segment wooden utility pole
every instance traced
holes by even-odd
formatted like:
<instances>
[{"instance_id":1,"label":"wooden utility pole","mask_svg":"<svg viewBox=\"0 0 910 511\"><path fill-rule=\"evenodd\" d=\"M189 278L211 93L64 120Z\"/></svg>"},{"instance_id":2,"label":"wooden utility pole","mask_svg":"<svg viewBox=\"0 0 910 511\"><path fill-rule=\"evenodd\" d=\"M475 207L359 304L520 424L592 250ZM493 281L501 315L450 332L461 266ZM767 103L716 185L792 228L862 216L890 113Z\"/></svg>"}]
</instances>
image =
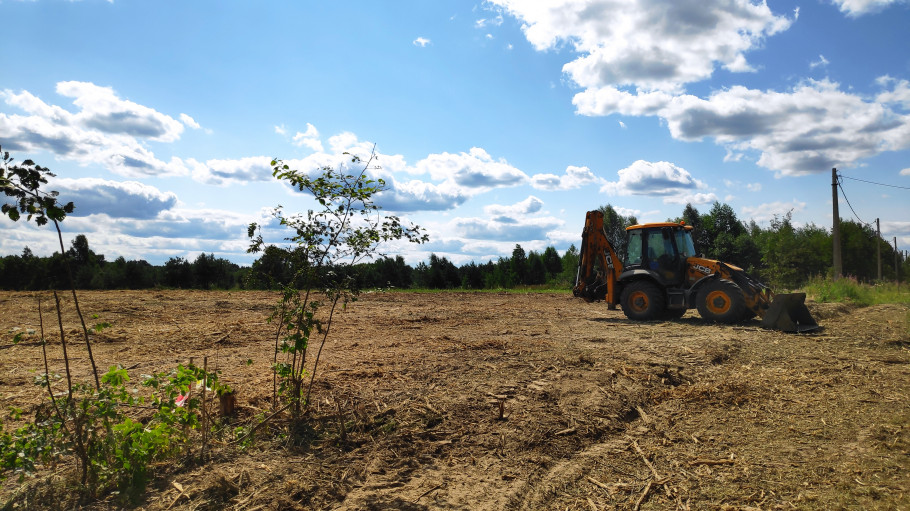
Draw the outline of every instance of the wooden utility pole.
<instances>
[{"instance_id":1,"label":"wooden utility pole","mask_svg":"<svg viewBox=\"0 0 910 511\"><path fill-rule=\"evenodd\" d=\"M877 251L878 271L877 275L878 281L882 281L882 269L881 246L881 242L880 219L877 218L876 221L877 234L876 245Z\"/></svg>"},{"instance_id":2,"label":"wooden utility pole","mask_svg":"<svg viewBox=\"0 0 910 511\"><path fill-rule=\"evenodd\" d=\"M895 236L893 239L894 245L895 259L895 274L897 285L898 293L900 290L900 267L898 264L899 261L897 245L897 239Z\"/></svg>"},{"instance_id":3,"label":"wooden utility pole","mask_svg":"<svg viewBox=\"0 0 910 511\"><path fill-rule=\"evenodd\" d=\"M832 168L832 191L833 213L833 227L832 231L833 245L833 255L834 279L838 279L842 276L843 268L841 254L840 228L839 223L838 192L837 187L838 185L836 168Z\"/></svg>"}]
</instances>

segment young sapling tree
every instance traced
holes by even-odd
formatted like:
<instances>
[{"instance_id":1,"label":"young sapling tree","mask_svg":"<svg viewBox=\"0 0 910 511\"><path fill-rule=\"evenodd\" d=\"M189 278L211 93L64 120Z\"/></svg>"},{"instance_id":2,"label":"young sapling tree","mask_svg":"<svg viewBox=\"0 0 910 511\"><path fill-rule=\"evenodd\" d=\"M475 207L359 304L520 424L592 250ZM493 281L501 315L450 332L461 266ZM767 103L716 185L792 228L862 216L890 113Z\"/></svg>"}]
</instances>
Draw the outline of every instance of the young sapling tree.
<instances>
[{"instance_id":1,"label":"young sapling tree","mask_svg":"<svg viewBox=\"0 0 910 511\"><path fill-rule=\"evenodd\" d=\"M300 191L312 195L319 207L302 214L287 214L280 205L273 212L275 219L292 234L285 238L291 245L288 251L293 253L296 264L291 282L282 285L281 298L269 320L277 323L273 377L276 381L276 391L286 403L280 407L275 402L275 409L290 409L295 418L306 412L320 358L331 328L337 309L356 299L359 292L353 266L362 261L379 256L380 244L398 240L416 243L426 242L428 237L419 226L403 223L399 217L382 213L375 201L376 195L388 188L382 179L372 179L368 172L376 158L375 147L365 162L358 156L347 154L351 161L336 168L326 166L313 173L292 169L280 159L272 160L273 176ZM248 235L252 240L248 252L257 253L267 249L260 226L254 223L249 226ZM309 348L316 341L318 346L314 355Z\"/></svg>"}]
</instances>

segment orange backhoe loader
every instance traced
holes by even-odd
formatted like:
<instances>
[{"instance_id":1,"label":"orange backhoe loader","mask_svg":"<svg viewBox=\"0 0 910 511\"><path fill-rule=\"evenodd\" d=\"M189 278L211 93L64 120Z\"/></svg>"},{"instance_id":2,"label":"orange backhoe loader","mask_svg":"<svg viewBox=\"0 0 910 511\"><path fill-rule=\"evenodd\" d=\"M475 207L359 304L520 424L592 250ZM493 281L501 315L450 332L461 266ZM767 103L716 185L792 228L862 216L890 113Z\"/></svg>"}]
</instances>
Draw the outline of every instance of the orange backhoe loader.
<instances>
[{"instance_id":1,"label":"orange backhoe loader","mask_svg":"<svg viewBox=\"0 0 910 511\"><path fill-rule=\"evenodd\" d=\"M682 317L688 309L697 309L702 318L722 323L734 323L760 316L762 327L791 332L802 332L820 328L805 305L805 293L775 295L768 287L750 276L741 268L732 264L696 256L691 234L693 227L679 223L651 223L627 227L627 250L622 260L608 239L604 230L602 211L587 212L580 250L579 265L573 294L589 302L603 300L612 308L619 305L628 318L636 320L674 319Z\"/></svg>"}]
</instances>

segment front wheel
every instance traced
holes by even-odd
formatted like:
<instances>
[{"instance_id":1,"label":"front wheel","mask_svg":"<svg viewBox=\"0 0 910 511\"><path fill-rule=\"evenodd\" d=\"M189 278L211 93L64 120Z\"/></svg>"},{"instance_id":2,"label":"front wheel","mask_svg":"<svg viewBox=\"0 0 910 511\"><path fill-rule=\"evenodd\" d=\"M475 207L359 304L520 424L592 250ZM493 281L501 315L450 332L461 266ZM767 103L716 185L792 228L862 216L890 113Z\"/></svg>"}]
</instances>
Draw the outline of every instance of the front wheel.
<instances>
[{"instance_id":1,"label":"front wheel","mask_svg":"<svg viewBox=\"0 0 910 511\"><path fill-rule=\"evenodd\" d=\"M653 283L646 281L637 281L631 283L623 289L620 300L623 312L629 318L635 320L653 320L660 319L664 313L665 309L665 298L663 292Z\"/></svg>"},{"instance_id":2,"label":"front wheel","mask_svg":"<svg viewBox=\"0 0 910 511\"><path fill-rule=\"evenodd\" d=\"M716 279L705 284L699 292L697 299L697 308L700 315L706 320L729 324L741 321L744 317L747 310L743 293L740 287L733 282L725 279Z\"/></svg>"}]
</instances>

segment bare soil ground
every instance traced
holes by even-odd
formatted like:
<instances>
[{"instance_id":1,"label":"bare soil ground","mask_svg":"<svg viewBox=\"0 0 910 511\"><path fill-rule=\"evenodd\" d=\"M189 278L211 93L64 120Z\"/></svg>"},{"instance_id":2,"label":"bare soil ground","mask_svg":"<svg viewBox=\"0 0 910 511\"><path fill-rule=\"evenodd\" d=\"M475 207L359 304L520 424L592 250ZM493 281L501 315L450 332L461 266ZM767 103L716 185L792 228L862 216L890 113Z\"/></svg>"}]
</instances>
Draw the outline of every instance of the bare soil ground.
<instances>
[{"instance_id":1,"label":"bare soil ground","mask_svg":"<svg viewBox=\"0 0 910 511\"><path fill-rule=\"evenodd\" d=\"M674 322L633 323L601 303L587 304L566 294L373 293L365 295L336 318L314 391L314 410L308 427L289 432L286 420L269 422L253 445L242 450L216 438L209 464L178 463L154 467L157 475L140 509L469 509L474 510L563 509L910 509L910 307L894 305L854 308L844 305L808 304L824 330L807 336L761 330L756 322L730 327L705 323L693 312ZM113 325L93 339L98 365L122 364L134 378L205 357L238 390L239 415L225 422L229 427L250 423L271 410L273 326L265 321L278 295L264 292L82 292L81 310ZM6 423L10 406L33 410L44 395L31 381L44 370L36 334L12 346L10 328L39 328L34 294L0 292L0 415ZM58 467L20 485L12 477L0 489L0 501L13 509L75 506L66 483L69 467ZM70 301L64 319L78 357L77 376L86 380L89 374ZM55 370L62 373L59 336L49 335ZM82 508L107 509L116 502L110 497Z\"/></svg>"}]
</instances>

